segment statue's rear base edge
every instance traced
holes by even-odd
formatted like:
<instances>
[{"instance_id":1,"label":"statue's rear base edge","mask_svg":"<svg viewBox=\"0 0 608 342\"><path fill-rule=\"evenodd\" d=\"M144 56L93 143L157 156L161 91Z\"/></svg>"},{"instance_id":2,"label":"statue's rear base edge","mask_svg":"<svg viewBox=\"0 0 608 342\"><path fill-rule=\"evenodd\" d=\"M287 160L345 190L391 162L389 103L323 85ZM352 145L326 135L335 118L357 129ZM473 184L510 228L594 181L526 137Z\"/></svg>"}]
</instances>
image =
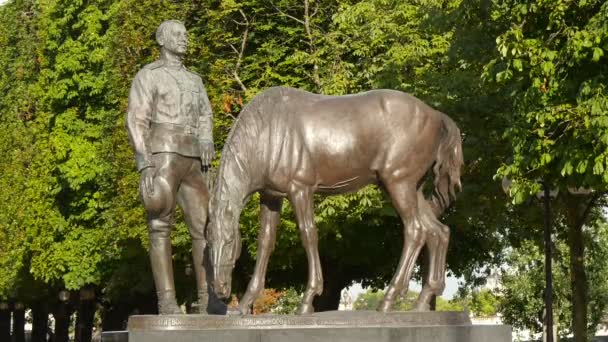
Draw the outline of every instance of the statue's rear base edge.
<instances>
[{"instance_id":1,"label":"statue's rear base edge","mask_svg":"<svg viewBox=\"0 0 608 342\"><path fill-rule=\"evenodd\" d=\"M133 342L207 342L296 342L314 342L318 341L339 342L472 342L511 342L511 330L509 326L480 326L469 325L462 326L394 327L334 328L301 328L279 329L228 329L185 331L139 331L129 332L128 341Z\"/></svg>"}]
</instances>

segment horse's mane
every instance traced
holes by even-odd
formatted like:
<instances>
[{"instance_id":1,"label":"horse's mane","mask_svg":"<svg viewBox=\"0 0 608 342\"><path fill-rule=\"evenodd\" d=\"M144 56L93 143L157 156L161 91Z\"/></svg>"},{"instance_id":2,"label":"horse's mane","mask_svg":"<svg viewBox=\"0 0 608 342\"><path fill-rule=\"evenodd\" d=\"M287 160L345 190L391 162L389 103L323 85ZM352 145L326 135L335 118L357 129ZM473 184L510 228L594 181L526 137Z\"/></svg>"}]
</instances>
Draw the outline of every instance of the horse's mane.
<instances>
[{"instance_id":1,"label":"horse's mane","mask_svg":"<svg viewBox=\"0 0 608 342\"><path fill-rule=\"evenodd\" d=\"M218 179L217 185L222 184L229 184L232 180L223 179L225 174L223 168L229 160L236 162L241 170L243 179L250 177L248 167L251 162L250 158L255 158L257 154L258 149L264 145L261 142L263 132L278 113L279 112L271 109L272 106L277 105L283 92L291 89L283 87L274 87L266 90L256 96L248 103L244 107L235 121L225 141L220 161L220 168L217 175ZM223 189L216 188L216 192Z\"/></svg>"}]
</instances>

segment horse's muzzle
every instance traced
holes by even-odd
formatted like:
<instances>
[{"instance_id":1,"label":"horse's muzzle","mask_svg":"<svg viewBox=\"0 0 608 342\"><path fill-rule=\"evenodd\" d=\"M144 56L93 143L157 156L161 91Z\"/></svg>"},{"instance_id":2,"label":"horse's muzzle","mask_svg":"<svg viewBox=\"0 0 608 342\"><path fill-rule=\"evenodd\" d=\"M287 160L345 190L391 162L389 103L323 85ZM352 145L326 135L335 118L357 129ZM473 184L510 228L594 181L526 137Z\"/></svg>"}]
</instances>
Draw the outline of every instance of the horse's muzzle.
<instances>
[{"instance_id":1,"label":"horse's muzzle","mask_svg":"<svg viewBox=\"0 0 608 342\"><path fill-rule=\"evenodd\" d=\"M213 285L215 293L218 297L218 298L223 299L230 297L231 287L227 282L214 281L214 287Z\"/></svg>"}]
</instances>

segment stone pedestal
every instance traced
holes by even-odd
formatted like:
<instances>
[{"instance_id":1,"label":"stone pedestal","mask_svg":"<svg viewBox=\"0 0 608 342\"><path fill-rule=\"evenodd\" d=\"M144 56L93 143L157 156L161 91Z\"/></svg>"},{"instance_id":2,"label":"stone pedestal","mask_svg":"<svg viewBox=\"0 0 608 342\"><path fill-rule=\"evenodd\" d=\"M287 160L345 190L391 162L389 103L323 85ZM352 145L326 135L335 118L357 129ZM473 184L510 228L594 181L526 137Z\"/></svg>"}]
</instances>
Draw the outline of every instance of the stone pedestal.
<instances>
[{"instance_id":1,"label":"stone pedestal","mask_svg":"<svg viewBox=\"0 0 608 342\"><path fill-rule=\"evenodd\" d=\"M478 341L511 342L511 330L509 326L473 326L465 312L406 312L380 313L373 311L333 311L298 316L286 315L223 316L192 315L168 316L131 316L128 324L129 342L159 342L163 341L198 342L212 341L233 342L312 342L321 341L344 342L361 342L365 341L382 342L420 342L424 341L445 342L473 342Z\"/></svg>"}]
</instances>

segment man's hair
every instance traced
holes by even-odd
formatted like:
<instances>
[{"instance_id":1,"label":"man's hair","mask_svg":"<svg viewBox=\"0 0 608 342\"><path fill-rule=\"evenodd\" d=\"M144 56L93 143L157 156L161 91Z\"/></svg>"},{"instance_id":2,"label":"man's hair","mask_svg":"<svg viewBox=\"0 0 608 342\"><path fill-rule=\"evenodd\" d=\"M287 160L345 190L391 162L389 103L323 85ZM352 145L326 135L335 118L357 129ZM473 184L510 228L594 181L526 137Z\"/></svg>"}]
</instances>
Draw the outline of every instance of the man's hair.
<instances>
[{"instance_id":1,"label":"man's hair","mask_svg":"<svg viewBox=\"0 0 608 342\"><path fill-rule=\"evenodd\" d=\"M159 45L161 45L161 42L168 30L172 25L178 24L184 26L185 26L181 21L177 20L164 20L158 27L156 31L156 40Z\"/></svg>"}]
</instances>

